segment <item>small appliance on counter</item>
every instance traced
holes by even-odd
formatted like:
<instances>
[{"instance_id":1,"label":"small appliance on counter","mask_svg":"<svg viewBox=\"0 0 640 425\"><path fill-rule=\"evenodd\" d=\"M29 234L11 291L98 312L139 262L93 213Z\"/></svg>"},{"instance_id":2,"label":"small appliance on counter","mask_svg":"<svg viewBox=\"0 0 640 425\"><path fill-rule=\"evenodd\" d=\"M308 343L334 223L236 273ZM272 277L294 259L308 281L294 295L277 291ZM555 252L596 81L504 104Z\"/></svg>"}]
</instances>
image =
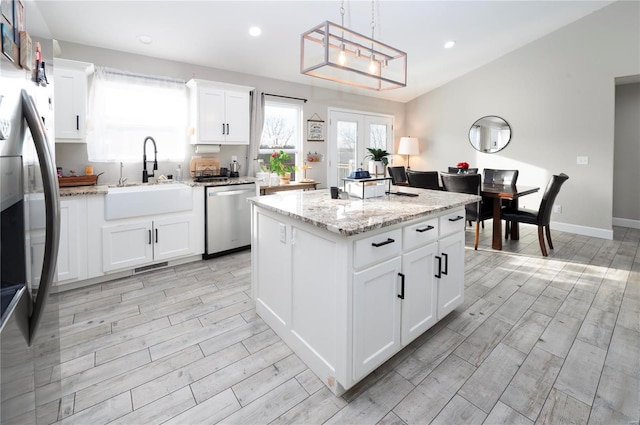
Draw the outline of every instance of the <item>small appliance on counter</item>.
<instances>
[{"instance_id":1,"label":"small appliance on counter","mask_svg":"<svg viewBox=\"0 0 640 425\"><path fill-rule=\"evenodd\" d=\"M237 156L233 155L235 156L232 156L232 161L229 167L229 177L239 177L239 172L241 167L239 163L237 161Z\"/></svg>"}]
</instances>

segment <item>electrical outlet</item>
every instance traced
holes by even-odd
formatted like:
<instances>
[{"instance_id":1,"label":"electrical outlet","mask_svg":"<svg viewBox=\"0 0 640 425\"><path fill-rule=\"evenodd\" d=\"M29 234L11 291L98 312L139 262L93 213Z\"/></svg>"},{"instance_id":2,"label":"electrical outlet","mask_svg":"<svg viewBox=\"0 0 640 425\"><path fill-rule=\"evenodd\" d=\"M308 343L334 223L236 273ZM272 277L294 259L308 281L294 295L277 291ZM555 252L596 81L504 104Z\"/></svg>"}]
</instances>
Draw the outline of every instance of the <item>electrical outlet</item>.
<instances>
[{"instance_id":1,"label":"electrical outlet","mask_svg":"<svg viewBox=\"0 0 640 425\"><path fill-rule=\"evenodd\" d=\"M553 208L553 212L556 213L562 213L562 209L561 205L554 205Z\"/></svg>"},{"instance_id":2,"label":"electrical outlet","mask_svg":"<svg viewBox=\"0 0 640 425\"><path fill-rule=\"evenodd\" d=\"M587 156L578 156L576 162L577 165L588 165L589 161L589 157Z\"/></svg>"},{"instance_id":3,"label":"electrical outlet","mask_svg":"<svg viewBox=\"0 0 640 425\"><path fill-rule=\"evenodd\" d=\"M286 225L281 223L279 226L280 242L282 243L286 243Z\"/></svg>"}]
</instances>

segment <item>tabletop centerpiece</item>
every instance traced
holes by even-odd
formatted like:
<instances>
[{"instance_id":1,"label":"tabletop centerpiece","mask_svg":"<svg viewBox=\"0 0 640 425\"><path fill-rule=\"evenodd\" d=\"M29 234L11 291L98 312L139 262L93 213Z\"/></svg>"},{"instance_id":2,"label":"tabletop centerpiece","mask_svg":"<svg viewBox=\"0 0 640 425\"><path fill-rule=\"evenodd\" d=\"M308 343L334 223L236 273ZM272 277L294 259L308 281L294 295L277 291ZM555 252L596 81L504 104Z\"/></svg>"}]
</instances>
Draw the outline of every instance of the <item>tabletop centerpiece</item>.
<instances>
[{"instance_id":1,"label":"tabletop centerpiece","mask_svg":"<svg viewBox=\"0 0 640 425\"><path fill-rule=\"evenodd\" d=\"M469 168L469 163L465 162L459 162L456 166L458 170L458 174L467 173Z\"/></svg>"},{"instance_id":2,"label":"tabletop centerpiece","mask_svg":"<svg viewBox=\"0 0 640 425\"><path fill-rule=\"evenodd\" d=\"M385 149L375 148L366 148L370 153L363 158L365 159L370 158L368 165L368 169L369 173L377 177L379 175L385 176L385 168L388 164L388 158L387 158L390 154Z\"/></svg>"}]
</instances>

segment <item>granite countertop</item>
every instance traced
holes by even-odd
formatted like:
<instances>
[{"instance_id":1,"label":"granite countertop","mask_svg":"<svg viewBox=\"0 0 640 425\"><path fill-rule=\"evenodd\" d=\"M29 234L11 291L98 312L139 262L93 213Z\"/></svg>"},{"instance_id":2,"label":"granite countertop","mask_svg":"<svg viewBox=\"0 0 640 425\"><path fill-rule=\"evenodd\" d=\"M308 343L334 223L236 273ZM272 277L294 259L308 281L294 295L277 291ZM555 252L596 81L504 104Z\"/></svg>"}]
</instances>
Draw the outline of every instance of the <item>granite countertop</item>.
<instances>
[{"instance_id":1,"label":"granite countertop","mask_svg":"<svg viewBox=\"0 0 640 425\"><path fill-rule=\"evenodd\" d=\"M432 214L463 206L480 200L480 196L459 193L402 187L401 191L417 193L418 197L400 196L391 194L369 199L361 199L352 197L348 199L331 199L329 189L323 189L312 191L278 192L274 195L249 198L249 202L266 209L344 236L350 236L422 217Z\"/></svg>"},{"instance_id":2,"label":"granite countertop","mask_svg":"<svg viewBox=\"0 0 640 425\"><path fill-rule=\"evenodd\" d=\"M223 186L245 184L253 183L257 182L257 178L244 176L245 177L229 178L226 180L207 182L195 182L190 179L180 182L169 180L167 181L146 183L138 182L127 183L123 186L136 186L162 184L184 184L192 187L203 186ZM111 184L87 186L67 187L60 187L59 192L61 197L65 197L89 195L103 195L107 194L110 187L117 187L116 183Z\"/></svg>"}]
</instances>

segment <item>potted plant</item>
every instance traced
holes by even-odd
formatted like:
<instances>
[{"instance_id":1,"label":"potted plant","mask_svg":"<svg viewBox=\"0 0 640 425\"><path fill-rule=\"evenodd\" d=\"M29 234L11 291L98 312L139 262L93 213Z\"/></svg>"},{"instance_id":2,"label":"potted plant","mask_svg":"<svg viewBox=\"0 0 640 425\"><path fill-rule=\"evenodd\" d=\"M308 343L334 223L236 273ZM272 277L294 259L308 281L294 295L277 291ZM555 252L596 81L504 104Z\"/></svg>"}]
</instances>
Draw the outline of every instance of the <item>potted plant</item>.
<instances>
[{"instance_id":1,"label":"potted plant","mask_svg":"<svg viewBox=\"0 0 640 425\"><path fill-rule=\"evenodd\" d=\"M275 173L279 176L280 180L280 184L289 184L290 180L291 172L296 171L297 167L286 162L291 160L291 155L281 150L278 152L274 151L270 158L269 170Z\"/></svg>"},{"instance_id":2,"label":"potted plant","mask_svg":"<svg viewBox=\"0 0 640 425\"><path fill-rule=\"evenodd\" d=\"M370 158L368 169L369 173L376 176L385 174L385 168L388 164L388 159L387 156L391 155L385 149L373 148L366 148L370 153L363 158L365 159Z\"/></svg>"}]
</instances>

